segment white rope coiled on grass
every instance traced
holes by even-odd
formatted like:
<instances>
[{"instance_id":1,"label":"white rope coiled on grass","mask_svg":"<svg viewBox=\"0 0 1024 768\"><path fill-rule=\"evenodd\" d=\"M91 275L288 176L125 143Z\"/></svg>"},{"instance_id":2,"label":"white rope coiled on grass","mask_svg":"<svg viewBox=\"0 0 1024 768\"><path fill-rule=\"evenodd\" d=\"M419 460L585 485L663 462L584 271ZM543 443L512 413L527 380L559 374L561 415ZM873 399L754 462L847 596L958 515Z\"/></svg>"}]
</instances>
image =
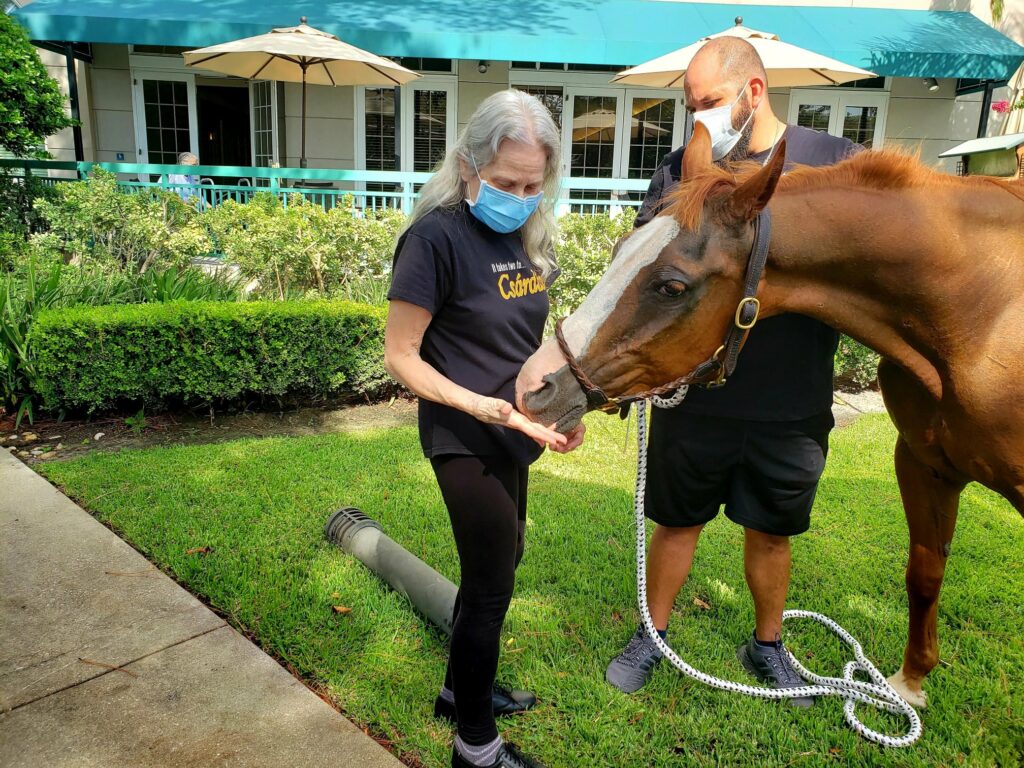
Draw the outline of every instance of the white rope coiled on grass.
<instances>
[{"instance_id":1,"label":"white rope coiled on grass","mask_svg":"<svg viewBox=\"0 0 1024 768\"><path fill-rule=\"evenodd\" d=\"M912 745L922 736L923 728L920 717L914 708L900 696L865 655L859 642L835 621L819 613L800 610L785 610L782 619L811 619L824 625L852 649L855 659L844 666L842 678L819 676L809 671L786 649L791 662L800 675L813 685L787 689L775 689L743 684L721 679L699 671L682 660L657 633L647 604L645 493L647 470L647 402L636 402L638 452L635 496L637 576L638 603L645 630L660 652L682 673L711 687L753 697L776 700L803 697L838 696L844 698L844 716L848 725L863 738L887 747L904 747ZM891 713L902 714L908 722L907 732L901 736L892 736L869 728L858 719L855 710L857 703L867 704ZM655 407L670 408L679 405L686 396L687 388L682 386L671 398L651 398ZM866 674L872 682L857 681L853 676L858 672Z\"/></svg>"}]
</instances>

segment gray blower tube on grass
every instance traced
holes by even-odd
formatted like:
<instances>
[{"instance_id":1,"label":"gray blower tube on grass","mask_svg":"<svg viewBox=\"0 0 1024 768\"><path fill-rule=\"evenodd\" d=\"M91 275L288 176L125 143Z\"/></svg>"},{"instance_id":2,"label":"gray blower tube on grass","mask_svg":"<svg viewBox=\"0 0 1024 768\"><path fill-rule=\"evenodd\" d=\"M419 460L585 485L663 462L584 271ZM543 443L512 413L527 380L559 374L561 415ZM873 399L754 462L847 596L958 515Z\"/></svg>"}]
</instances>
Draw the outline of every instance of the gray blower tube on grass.
<instances>
[{"instance_id":1,"label":"gray blower tube on grass","mask_svg":"<svg viewBox=\"0 0 1024 768\"><path fill-rule=\"evenodd\" d=\"M394 590L408 599L418 611L447 634L451 635L453 611L457 589L454 584L383 533L381 525L357 508L347 507L332 514L325 525L325 534L328 540L359 560L374 573L390 585Z\"/></svg>"}]
</instances>

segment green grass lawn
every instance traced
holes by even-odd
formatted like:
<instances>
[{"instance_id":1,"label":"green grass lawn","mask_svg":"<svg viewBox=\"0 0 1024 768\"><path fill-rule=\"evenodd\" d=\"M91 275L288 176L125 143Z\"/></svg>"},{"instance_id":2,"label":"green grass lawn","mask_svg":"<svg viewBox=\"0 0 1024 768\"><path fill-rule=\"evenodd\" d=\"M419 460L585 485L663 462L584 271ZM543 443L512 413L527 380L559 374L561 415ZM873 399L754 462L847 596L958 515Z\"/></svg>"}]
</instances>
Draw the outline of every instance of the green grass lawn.
<instances>
[{"instance_id":1,"label":"green grass lawn","mask_svg":"<svg viewBox=\"0 0 1024 768\"><path fill-rule=\"evenodd\" d=\"M633 437L627 449L623 422L596 414L585 446L570 456L545 455L532 474L527 547L505 632L498 680L536 691L541 702L534 712L501 724L503 735L551 766L867 765L871 766L1022 765L1024 749L1024 522L1005 500L974 486L965 494L940 609L941 663L925 684L930 696L922 742L909 750L887 751L861 740L844 725L838 699L803 712L702 687L663 663L646 689L629 697L604 683L604 669L636 627L632 507ZM254 439L210 445L126 451L43 465L44 474L162 567L219 609L270 652L324 687L347 714L430 766L448 765L452 730L432 717L432 704L445 668L445 639L354 560L326 543L321 532L327 516L342 505L356 505L380 521L388 534L456 582L459 568L449 526L429 465L420 455L414 428L309 437ZM836 432L809 533L795 540L790 606L825 612L851 631L886 675L898 668L905 640L907 606L902 579L908 539L890 459L895 432L885 417L876 415ZM681 656L711 674L745 680L734 651L752 629L753 609L743 579L741 530L721 517L706 528L691 578L679 598L668 638ZM815 670L837 675L845 658L841 644L815 625L791 625L787 641ZM901 721L865 712L868 724L902 727ZM331 612L335 603L353 608L347 616ZM209 546L206 555L187 551Z\"/></svg>"}]
</instances>

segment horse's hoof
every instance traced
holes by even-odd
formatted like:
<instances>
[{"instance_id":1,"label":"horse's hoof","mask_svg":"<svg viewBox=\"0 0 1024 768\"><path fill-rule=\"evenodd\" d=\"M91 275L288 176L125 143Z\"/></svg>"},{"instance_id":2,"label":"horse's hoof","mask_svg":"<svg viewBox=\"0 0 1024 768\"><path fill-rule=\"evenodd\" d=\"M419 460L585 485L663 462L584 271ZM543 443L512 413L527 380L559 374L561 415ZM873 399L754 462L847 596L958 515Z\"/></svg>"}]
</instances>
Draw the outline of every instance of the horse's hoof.
<instances>
[{"instance_id":1,"label":"horse's hoof","mask_svg":"<svg viewBox=\"0 0 1024 768\"><path fill-rule=\"evenodd\" d=\"M888 682L900 696L912 706L918 709L922 709L927 707L927 694L918 686L916 690L912 689L904 674L902 669L888 678Z\"/></svg>"}]
</instances>

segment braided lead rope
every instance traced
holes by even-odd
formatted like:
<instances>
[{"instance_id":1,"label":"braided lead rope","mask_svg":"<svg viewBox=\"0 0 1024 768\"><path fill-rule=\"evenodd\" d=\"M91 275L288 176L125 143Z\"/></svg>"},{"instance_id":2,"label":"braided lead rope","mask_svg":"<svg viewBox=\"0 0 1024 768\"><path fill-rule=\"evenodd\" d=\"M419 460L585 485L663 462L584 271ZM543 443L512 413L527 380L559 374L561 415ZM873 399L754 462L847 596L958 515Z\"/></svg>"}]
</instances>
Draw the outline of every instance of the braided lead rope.
<instances>
[{"instance_id":1,"label":"braided lead rope","mask_svg":"<svg viewBox=\"0 0 1024 768\"><path fill-rule=\"evenodd\" d=\"M799 610L785 610L782 619L805 618L819 622L835 634L852 649L855 659L845 665L842 678L819 676L809 671L787 650L791 662L802 677L814 685L788 689L774 689L742 684L717 678L699 671L682 660L657 633L648 608L646 578L646 526L644 510L647 467L647 403L642 401L637 404L637 436L638 444L637 477L635 493L637 584L638 605L646 632L662 654L682 673L713 688L765 699L784 699L815 696L839 696L844 698L844 717L850 728L867 740L889 747L903 747L913 745L923 733L922 721L914 708L899 695L866 656L859 642L836 622L822 614ZM908 721L907 733L902 736L893 736L870 729L857 718L855 708L858 703L867 704L888 712L902 714ZM659 407L675 407L686 397L685 387L681 387L670 399L653 398L654 404ZM872 682L868 683L853 679L856 672L865 673Z\"/></svg>"}]
</instances>

